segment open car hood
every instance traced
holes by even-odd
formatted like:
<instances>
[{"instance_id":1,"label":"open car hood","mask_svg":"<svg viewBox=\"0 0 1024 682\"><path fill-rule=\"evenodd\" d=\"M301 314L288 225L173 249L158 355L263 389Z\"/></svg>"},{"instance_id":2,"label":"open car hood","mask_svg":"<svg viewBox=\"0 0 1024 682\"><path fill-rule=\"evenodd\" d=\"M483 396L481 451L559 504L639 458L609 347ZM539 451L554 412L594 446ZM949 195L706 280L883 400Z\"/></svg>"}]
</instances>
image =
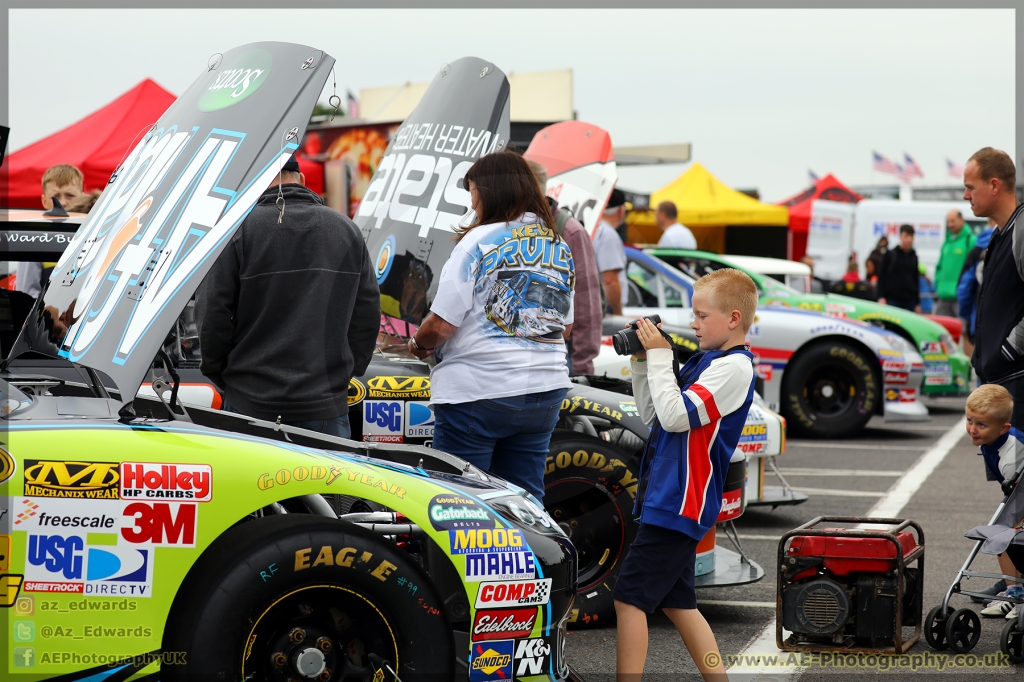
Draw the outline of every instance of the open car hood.
<instances>
[{"instance_id":1,"label":"open car hood","mask_svg":"<svg viewBox=\"0 0 1024 682\"><path fill-rule=\"evenodd\" d=\"M109 375L126 403L134 396L170 328L234 232L296 148L335 60L320 50L290 43L264 42L242 46L212 57L209 68L172 104L127 156L59 259L48 284L29 315L8 359L30 351L68 359Z\"/></svg>"},{"instance_id":2,"label":"open car hood","mask_svg":"<svg viewBox=\"0 0 1024 682\"><path fill-rule=\"evenodd\" d=\"M504 149L509 137L509 85L505 74L493 64L474 57L465 57L442 66L415 109L395 133L362 199L355 220L361 230L376 271L383 313L418 325L426 315L437 289L440 272L454 248L453 227L472 222L470 194L462 180L476 159L488 153Z\"/></svg>"},{"instance_id":3,"label":"open car hood","mask_svg":"<svg viewBox=\"0 0 1024 682\"><path fill-rule=\"evenodd\" d=\"M557 123L539 130L524 154L525 158L533 160L543 166L548 173L547 194L558 202L560 208L568 208L593 238L617 179L617 172L610 135L603 128L576 120Z\"/></svg>"}]
</instances>

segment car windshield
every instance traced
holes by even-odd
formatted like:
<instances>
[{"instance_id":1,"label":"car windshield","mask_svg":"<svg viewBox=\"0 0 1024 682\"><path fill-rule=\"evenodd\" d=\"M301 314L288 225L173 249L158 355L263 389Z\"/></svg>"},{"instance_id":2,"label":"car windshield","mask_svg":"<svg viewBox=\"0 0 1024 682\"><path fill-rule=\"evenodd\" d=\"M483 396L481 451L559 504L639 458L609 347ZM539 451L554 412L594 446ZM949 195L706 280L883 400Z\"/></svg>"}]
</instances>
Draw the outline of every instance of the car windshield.
<instances>
[{"instance_id":1,"label":"car windshield","mask_svg":"<svg viewBox=\"0 0 1024 682\"><path fill-rule=\"evenodd\" d=\"M565 291L552 284L536 281L532 281L527 290L525 298L529 301L537 304L541 307L554 309L564 315L569 313L569 296Z\"/></svg>"}]
</instances>

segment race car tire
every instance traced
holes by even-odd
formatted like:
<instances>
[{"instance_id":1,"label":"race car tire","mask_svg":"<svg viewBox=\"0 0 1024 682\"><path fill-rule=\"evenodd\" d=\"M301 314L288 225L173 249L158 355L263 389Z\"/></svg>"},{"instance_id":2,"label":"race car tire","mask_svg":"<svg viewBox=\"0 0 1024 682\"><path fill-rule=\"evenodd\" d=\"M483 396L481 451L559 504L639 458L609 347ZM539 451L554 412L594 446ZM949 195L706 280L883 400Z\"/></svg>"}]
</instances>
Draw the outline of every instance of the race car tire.
<instances>
[{"instance_id":1,"label":"race car tire","mask_svg":"<svg viewBox=\"0 0 1024 682\"><path fill-rule=\"evenodd\" d=\"M842 341L825 340L801 350L786 368L782 388L782 412L790 428L800 435L816 438L841 438L851 436L864 427L874 413L882 397L880 379L875 370L879 362L859 347Z\"/></svg>"},{"instance_id":2,"label":"race car tire","mask_svg":"<svg viewBox=\"0 0 1024 682\"><path fill-rule=\"evenodd\" d=\"M560 429L554 432L551 440L545 475L545 508L570 538L578 552L578 574L577 597L569 619L569 628L580 629L611 626L615 621L612 590L629 546L635 537L638 528L632 514L636 491L639 462L620 449L600 439L574 432Z\"/></svg>"},{"instance_id":3,"label":"race car tire","mask_svg":"<svg viewBox=\"0 0 1024 682\"><path fill-rule=\"evenodd\" d=\"M454 639L442 603L427 576L403 551L384 541L380 536L346 522L300 514L287 514L241 523L228 530L202 555L183 582L173 603L162 643L164 652L183 652L181 663L169 665L165 655L161 681L257 679L271 680L304 679L391 679L393 675L383 668L382 677L373 675L386 661L402 680L437 681L454 679Z\"/></svg>"}]
</instances>

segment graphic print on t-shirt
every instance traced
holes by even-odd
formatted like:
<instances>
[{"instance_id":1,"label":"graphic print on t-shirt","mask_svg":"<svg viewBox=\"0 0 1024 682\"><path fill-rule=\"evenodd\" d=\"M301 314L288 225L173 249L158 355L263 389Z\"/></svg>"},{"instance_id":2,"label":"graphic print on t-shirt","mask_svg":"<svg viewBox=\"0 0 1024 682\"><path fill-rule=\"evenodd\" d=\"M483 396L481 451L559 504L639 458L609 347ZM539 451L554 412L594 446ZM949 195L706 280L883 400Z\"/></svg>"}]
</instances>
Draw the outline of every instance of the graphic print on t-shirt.
<instances>
[{"instance_id":1,"label":"graphic print on t-shirt","mask_svg":"<svg viewBox=\"0 0 1024 682\"><path fill-rule=\"evenodd\" d=\"M484 325L484 335L517 337L532 341L560 344L564 342L562 336L571 307L571 297L574 280L572 256L566 243L556 239L553 231L539 224L512 226L503 234L504 240L498 245L478 245L482 253L477 274L477 291L488 291L483 312L493 325Z\"/></svg>"}]
</instances>

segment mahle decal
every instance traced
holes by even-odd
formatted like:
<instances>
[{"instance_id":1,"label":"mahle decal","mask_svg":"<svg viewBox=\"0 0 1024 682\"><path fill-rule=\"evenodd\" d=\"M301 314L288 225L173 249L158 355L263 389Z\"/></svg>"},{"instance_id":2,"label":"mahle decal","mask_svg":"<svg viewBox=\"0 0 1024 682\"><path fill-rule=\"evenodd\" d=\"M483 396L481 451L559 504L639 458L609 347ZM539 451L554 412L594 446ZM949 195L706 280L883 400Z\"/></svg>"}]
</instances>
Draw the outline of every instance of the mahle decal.
<instances>
[{"instance_id":1,"label":"mahle decal","mask_svg":"<svg viewBox=\"0 0 1024 682\"><path fill-rule=\"evenodd\" d=\"M261 49L253 49L242 54L221 69L200 98L198 105L200 111L209 112L227 108L250 96L267 80L273 61L269 52Z\"/></svg>"}]
</instances>

